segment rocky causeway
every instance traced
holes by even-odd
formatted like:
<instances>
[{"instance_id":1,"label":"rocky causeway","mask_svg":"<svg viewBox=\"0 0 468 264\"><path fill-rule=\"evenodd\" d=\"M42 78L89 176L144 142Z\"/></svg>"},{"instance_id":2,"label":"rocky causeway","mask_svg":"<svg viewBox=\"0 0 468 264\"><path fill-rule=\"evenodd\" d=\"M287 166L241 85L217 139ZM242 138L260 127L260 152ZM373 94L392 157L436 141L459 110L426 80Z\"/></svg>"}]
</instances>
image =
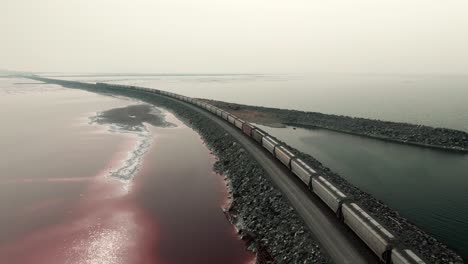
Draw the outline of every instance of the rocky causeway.
<instances>
[{"instance_id":1,"label":"rocky causeway","mask_svg":"<svg viewBox=\"0 0 468 264\"><path fill-rule=\"evenodd\" d=\"M247 121L275 127L287 126L286 125L305 128L323 128L339 132L385 140L399 143L459 152L468 153L468 132L444 128L436 128L428 126L378 120L320 113L263 107L237 104L219 101L209 100L203 100L209 103L226 110Z\"/></svg>"},{"instance_id":2,"label":"rocky causeway","mask_svg":"<svg viewBox=\"0 0 468 264\"><path fill-rule=\"evenodd\" d=\"M246 151L233 138L211 120L192 110L184 104L162 96L156 96L136 91L110 89L92 84L84 84L69 82L53 81L52 83L61 84L71 88L85 89L94 92L115 94L135 98L168 109L197 131L219 160L215 163L215 170L227 177L231 187L232 204L230 209L233 213L234 220L243 235L248 235L252 241L249 249L265 248L276 263L331 263L330 259L320 248L300 218L280 192L269 180L266 173ZM292 152L307 162L344 192L350 195L374 217L400 238L402 244L414 250L430 263L463 263L462 258L448 247L398 214L398 212L387 206L381 201L355 187L340 176L311 156L290 147ZM322 120L318 126L332 125L332 121L323 117L328 115L285 110L273 109L273 115L268 114L268 108L247 106L244 110L243 106L220 102L212 102L217 106L225 109L249 121L265 124L283 125L287 119L288 123L313 125L312 119ZM363 126L371 128L366 133L382 133L386 122L374 120L367 121L358 119L357 125L350 124L354 118L333 116L336 123L345 122L341 125L335 124L336 128L340 126L349 129ZM445 146L464 148L468 145L465 132L435 129L447 137ZM408 130L391 133L396 138L402 138L410 133L418 133L413 138L422 138L434 128L403 124L402 128L408 127ZM425 141L429 144L441 144L443 139L435 136ZM388 122L393 131L395 126ZM290 115L290 120L285 118Z\"/></svg>"}]
</instances>

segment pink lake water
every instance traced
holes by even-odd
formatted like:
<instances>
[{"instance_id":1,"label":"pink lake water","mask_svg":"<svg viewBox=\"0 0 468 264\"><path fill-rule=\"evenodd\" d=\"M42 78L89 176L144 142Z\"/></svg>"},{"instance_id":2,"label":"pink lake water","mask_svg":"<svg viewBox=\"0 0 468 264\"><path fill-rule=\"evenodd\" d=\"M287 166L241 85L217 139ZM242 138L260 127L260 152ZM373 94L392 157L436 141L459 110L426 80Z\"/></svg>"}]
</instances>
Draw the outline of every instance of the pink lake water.
<instances>
[{"instance_id":1,"label":"pink lake water","mask_svg":"<svg viewBox=\"0 0 468 264\"><path fill-rule=\"evenodd\" d=\"M1 126L0 141L0 242L0 263L35 263L39 264L88 263L143 263L248 263L254 259L253 255L245 250L244 242L237 237L234 229L226 219L221 209L227 199L226 187L222 177L211 170L215 160L198 135L169 112L158 109L167 121L175 125L167 127L157 127L146 124L141 132L130 132L103 124L91 124L90 119L95 113L140 103L129 99L111 97L18 79L0 79L0 122Z\"/></svg>"}]
</instances>

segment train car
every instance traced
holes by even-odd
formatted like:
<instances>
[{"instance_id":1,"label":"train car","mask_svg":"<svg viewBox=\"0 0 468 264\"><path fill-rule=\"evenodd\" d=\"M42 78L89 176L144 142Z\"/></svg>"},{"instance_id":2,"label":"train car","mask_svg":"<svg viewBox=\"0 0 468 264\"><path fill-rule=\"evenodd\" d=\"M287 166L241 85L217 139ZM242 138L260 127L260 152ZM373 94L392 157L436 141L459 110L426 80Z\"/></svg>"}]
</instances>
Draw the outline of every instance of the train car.
<instances>
[{"instance_id":1,"label":"train car","mask_svg":"<svg viewBox=\"0 0 468 264\"><path fill-rule=\"evenodd\" d=\"M312 176L317 174L317 172L308 165L305 162L298 158L294 159L292 159L291 164L291 171L307 186L311 186L311 180Z\"/></svg>"},{"instance_id":2,"label":"train car","mask_svg":"<svg viewBox=\"0 0 468 264\"><path fill-rule=\"evenodd\" d=\"M403 250L394 248L391 253L391 258L392 264L425 264L425 262L420 258L412 251L408 249Z\"/></svg>"},{"instance_id":3,"label":"train car","mask_svg":"<svg viewBox=\"0 0 468 264\"><path fill-rule=\"evenodd\" d=\"M339 216L341 216L342 210L341 211L342 204L346 201L348 197L332 184L322 176L317 177L313 177L311 180L311 188L314 193L321 198L321 200Z\"/></svg>"},{"instance_id":4,"label":"train car","mask_svg":"<svg viewBox=\"0 0 468 264\"><path fill-rule=\"evenodd\" d=\"M271 153L274 155L275 149L279 144L278 142L269 136L265 135L262 139L262 146L266 149Z\"/></svg>"},{"instance_id":5,"label":"train car","mask_svg":"<svg viewBox=\"0 0 468 264\"><path fill-rule=\"evenodd\" d=\"M262 143L262 139L265 135L265 133L261 130L259 128L255 127L252 131L252 138L256 141L261 144Z\"/></svg>"},{"instance_id":6,"label":"train car","mask_svg":"<svg viewBox=\"0 0 468 264\"><path fill-rule=\"evenodd\" d=\"M228 122L234 125L235 125L235 122L236 118L234 116L229 114L228 117Z\"/></svg>"},{"instance_id":7,"label":"train car","mask_svg":"<svg viewBox=\"0 0 468 264\"><path fill-rule=\"evenodd\" d=\"M211 112L216 115L218 108L215 106L211 106L210 112Z\"/></svg>"},{"instance_id":8,"label":"train car","mask_svg":"<svg viewBox=\"0 0 468 264\"><path fill-rule=\"evenodd\" d=\"M365 243L384 263L391 263L391 254L390 254L395 237L355 203L345 203L342 207L342 212L345 224L349 226Z\"/></svg>"},{"instance_id":9,"label":"train car","mask_svg":"<svg viewBox=\"0 0 468 264\"><path fill-rule=\"evenodd\" d=\"M282 146L279 146L275 148L274 153L275 157L279 160L286 166L290 169L291 167L291 161L295 156L294 154L289 151L286 147Z\"/></svg>"},{"instance_id":10,"label":"train car","mask_svg":"<svg viewBox=\"0 0 468 264\"><path fill-rule=\"evenodd\" d=\"M225 111L223 111L222 114L222 118L226 120L227 122L228 120L229 113Z\"/></svg>"},{"instance_id":11,"label":"train car","mask_svg":"<svg viewBox=\"0 0 468 264\"><path fill-rule=\"evenodd\" d=\"M243 125L242 129L244 133L245 134L249 136L250 137L252 137L252 132L254 128L254 126L253 126L247 122L246 121Z\"/></svg>"},{"instance_id":12,"label":"train car","mask_svg":"<svg viewBox=\"0 0 468 264\"><path fill-rule=\"evenodd\" d=\"M216 114L218 116L222 118L222 116L223 110L219 108L218 107Z\"/></svg>"},{"instance_id":13,"label":"train car","mask_svg":"<svg viewBox=\"0 0 468 264\"><path fill-rule=\"evenodd\" d=\"M235 123L234 123L236 127L238 127L241 131L243 127L243 124L246 122L238 118L236 118L235 121Z\"/></svg>"}]
</instances>

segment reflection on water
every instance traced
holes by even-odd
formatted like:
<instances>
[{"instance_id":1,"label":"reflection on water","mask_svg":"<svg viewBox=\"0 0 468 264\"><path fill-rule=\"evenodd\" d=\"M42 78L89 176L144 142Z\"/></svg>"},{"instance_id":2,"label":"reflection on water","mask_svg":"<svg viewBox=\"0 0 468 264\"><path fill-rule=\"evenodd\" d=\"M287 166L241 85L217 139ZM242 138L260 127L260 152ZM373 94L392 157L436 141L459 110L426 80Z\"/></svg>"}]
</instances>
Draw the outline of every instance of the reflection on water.
<instances>
[{"instance_id":1,"label":"reflection on water","mask_svg":"<svg viewBox=\"0 0 468 264\"><path fill-rule=\"evenodd\" d=\"M261 126L262 128L300 150L311 155L361 189L384 201L407 218L460 252L464 257L468 257L468 202L468 176L468 155L444 152L423 148L392 143L319 129L314 130L285 128L272 128Z\"/></svg>"},{"instance_id":2,"label":"reflection on water","mask_svg":"<svg viewBox=\"0 0 468 264\"><path fill-rule=\"evenodd\" d=\"M0 116L3 131L0 135L0 239L0 263L20 264L27 263L50 264L79 263L122 264L129 263L244 263L252 258L236 235L220 209L225 199L225 187L221 177L213 174L212 167L214 160L195 132L167 113L151 109L152 114L169 117L178 127L154 127L148 124L136 130L126 130L114 124L113 134L108 132L108 125L89 124L89 117L95 116L95 112L124 107L136 102L43 84L13 85L18 80L0 79L0 110L5 114ZM130 111L128 116L148 120L136 116ZM113 172L118 172L119 180L115 179Z\"/></svg>"}]
</instances>

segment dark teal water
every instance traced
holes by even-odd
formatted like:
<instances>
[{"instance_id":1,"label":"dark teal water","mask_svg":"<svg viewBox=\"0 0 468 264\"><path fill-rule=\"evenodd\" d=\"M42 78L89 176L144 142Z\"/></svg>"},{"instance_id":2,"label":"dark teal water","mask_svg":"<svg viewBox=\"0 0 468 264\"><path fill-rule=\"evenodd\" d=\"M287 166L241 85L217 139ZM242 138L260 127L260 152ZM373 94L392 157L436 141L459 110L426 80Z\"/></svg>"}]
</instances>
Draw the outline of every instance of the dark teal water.
<instances>
[{"instance_id":1,"label":"dark teal water","mask_svg":"<svg viewBox=\"0 0 468 264\"><path fill-rule=\"evenodd\" d=\"M315 157L325 165L331 168L356 186L382 200L423 229L433 234L440 240L445 242L468 259L468 155L445 152L417 147L390 143L372 139L319 129L315 130L284 128L274 128L262 127L270 133L287 142L294 147Z\"/></svg>"}]
</instances>

